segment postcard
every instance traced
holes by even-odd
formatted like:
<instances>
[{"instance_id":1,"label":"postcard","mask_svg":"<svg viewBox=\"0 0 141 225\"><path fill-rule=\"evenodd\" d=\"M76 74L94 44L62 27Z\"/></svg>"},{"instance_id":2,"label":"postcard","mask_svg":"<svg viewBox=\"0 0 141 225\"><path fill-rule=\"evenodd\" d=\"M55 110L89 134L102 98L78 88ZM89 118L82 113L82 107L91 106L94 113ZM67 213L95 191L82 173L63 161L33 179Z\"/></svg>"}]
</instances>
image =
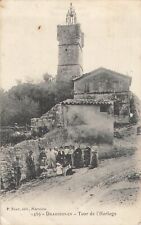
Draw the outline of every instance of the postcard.
<instances>
[{"instance_id":1,"label":"postcard","mask_svg":"<svg viewBox=\"0 0 141 225\"><path fill-rule=\"evenodd\" d=\"M0 7L0 73L0 102L1 106L0 113L0 225L117 225L141 225L141 193L140 189L141 181L141 88L141 1L135 0L74 0L70 1L66 0L0 0Z\"/></svg>"}]
</instances>

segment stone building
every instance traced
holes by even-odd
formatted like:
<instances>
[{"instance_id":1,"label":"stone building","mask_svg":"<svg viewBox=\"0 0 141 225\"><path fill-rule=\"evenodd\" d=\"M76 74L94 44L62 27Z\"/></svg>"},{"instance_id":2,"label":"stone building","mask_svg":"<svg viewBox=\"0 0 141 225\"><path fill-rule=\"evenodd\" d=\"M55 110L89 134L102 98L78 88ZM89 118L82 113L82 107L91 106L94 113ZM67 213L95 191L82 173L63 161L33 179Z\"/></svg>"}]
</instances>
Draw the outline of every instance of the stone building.
<instances>
[{"instance_id":1,"label":"stone building","mask_svg":"<svg viewBox=\"0 0 141 225\"><path fill-rule=\"evenodd\" d=\"M67 72L62 72L57 75L63 78L64 83L68 79L73 78L74 86L74 98L66 100L62 103L64 123L64 127L75 127L75 130L79 125L79 130L82 125L83 132L86 128L88 134L90 129L96 137L102 136L108 133L110 140L113 135L114 123L128 123L130 118L130 100L131 94L129 89L131 84L131 77L103 68L99 68L91 72L84 74L81 73L84 71L74 71L74 64L81 65L81 54L74 54L72 45L70 45L71 50L69 55L69 59L70 64L66 65ZM68 39L69 43L72 43L74 39L74 29L80 25L73 21L73 22L63 26L63 27L68 33ZM66 52L63 56L59 54L59 63L62 58L64 62L67 57ZM61 40L64 40L66 38L66 34L62 32ZM68 13L66 18L74 16ZM83 41L81 46L83 47L84 43L84 34L83 36ZM82 40L82 35L79 35L79 40ZM68 71L72 73L68 75ZM80 65L79 68L83 68ZM72 60L73 62L71 66L71 65ZM72 77L77 76L74 78Z\"/></svg>"},{"instance_id":2,"label":"stone building","mask_svg":"<svg viewBox=\"0 0 141 225\"><path fill-rule=\"evenodd\" d=\"M71 4L66 17L66 25L57 25L57 38L59 42L58 51L58 64L56 80L60 86L73 84L73 91L74 95L72 99L67 99L56 106L50 111L45 114L34 124L34 120L31 121L35 128L40 123L46 124L49 130L62 126L70 130L72 135L82 137L86 139L91 136L93 139L108 140L112 142L114 130L114 124L119 123L129 123L130 117L130 102L131 94L130 89L131 81L131 77L110 70L105 68L99 68L88 73L83 74L82 51L84 44L84 36L79 23L77 23L76 13ZM60 91L64 92L61 88Z\"/></svg>"},{"instance_id":3,"label":"stone building","mask_svg":"<svg viewBox=\"0 0 141 225\"><path fill-rule=\"evenodd\" d=\"M74 79L74 99L92 99L96 101L101 101L105 102L105 106L104 103L100 107L100 112L109 112L109 106L107 106L106 102L108 101L112 101L112 107L110 107L110 113L112 113L115 122L120 123L127 123L129 122L130 108L130 102L131 94L130 89L131 81L131 77L103 68L99 68L89 73L83 74L83 75L79 77Z\"/></svg>"},{"instance_id":4,"label":"stone building","mask_svg":"<svg viewBox=\"0 0 141 225\"><path fill-rule=\"evenodd\" d=\"M57 74L56 81L60 84L73 84L74 95L72 99L68 99L56 105L49 111L39 118L32 118L31 123L32 131L38 136L39 132L43 133L51 132L41 139L24 141L10 148L1 148L0 155L0 165L1 167L0 182L3 181L4 187L8 188L11 178L12 164L16 156L20 156L20 164L22 169L21 173L26 175L26 156L31 149L34 153L35 167L36 171L38 167L39 145L51 147L66 144L68 140L73 144L87 143L87 145L93 145L93 143L103 144L113 144L114 128L114 124L118 123L122 124L129 123L130 117L130 101L132 94L130 91L131 77L103 68L99 68L89 73L83 74L82 51L84 44L84 35L81 30L80 24L77 23L76 14L71 4L66 17L66 25L58 25L57 30L57 36L59 43L58 49L59 53ZM104 146L104 151L106 151L105 145Z\"/></svg>"}]
</instances>

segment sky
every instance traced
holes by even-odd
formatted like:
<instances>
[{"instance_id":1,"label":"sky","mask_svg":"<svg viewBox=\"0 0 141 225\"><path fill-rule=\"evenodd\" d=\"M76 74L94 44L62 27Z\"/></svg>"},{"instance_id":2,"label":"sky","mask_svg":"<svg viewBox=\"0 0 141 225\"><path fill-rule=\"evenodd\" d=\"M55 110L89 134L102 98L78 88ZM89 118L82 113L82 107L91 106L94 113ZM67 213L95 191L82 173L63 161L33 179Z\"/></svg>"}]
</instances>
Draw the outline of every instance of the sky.
<instances>
[{"instance_id":1,"label":"sky","mask_svg":"<svg viewBox=\"0 0 141 225\"><path fill-rule=\"evenodd\" d=\"M57 72L58 56L57 27L58 24L65 24L65 17L71 1L65 0L6 0L1 2L0 9L0 15L1 19L0 30L1 34L0 39L0 50L1 54L0 67L0 85L6 90L15 85L17 80L28 81L34 80L37 82L42 79L43 74L48 73L55 76ZM121 73L127 75L132 76L132 83L131 90L141 98L141 13L141 1L135 0L71 0L72 3L75 9L77 15L77 19L81 26L84 36L83 63L84 73L89 72L100 67L104 67Z\"/></svg>"}]
</instances>

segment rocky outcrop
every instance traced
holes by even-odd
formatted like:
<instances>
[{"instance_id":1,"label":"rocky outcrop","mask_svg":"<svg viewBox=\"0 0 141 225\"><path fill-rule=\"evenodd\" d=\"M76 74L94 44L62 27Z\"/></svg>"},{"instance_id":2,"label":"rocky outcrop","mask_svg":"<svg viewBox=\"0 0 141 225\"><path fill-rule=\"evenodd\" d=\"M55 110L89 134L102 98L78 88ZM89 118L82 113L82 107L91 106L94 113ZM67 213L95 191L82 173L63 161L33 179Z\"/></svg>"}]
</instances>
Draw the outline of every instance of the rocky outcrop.
<instances>
[{"instance_id":1,"label":"rocky outcrop","mask_svg":"<svg viewBox=\"0 0 141 225\"><path fill-rule=\"evenodd\" d=\"M44 114L39 118L32 118L31 121L31 127L32 131L37 133L41 131L40 130L42 131L43 128L44 132L42 133L47 133L49 131L53 130L55 128L61 127L63 122L62 114L62 110L61 103L60 104L56 104L53 108L46 113Z\"/></svg>"}]
</instances>

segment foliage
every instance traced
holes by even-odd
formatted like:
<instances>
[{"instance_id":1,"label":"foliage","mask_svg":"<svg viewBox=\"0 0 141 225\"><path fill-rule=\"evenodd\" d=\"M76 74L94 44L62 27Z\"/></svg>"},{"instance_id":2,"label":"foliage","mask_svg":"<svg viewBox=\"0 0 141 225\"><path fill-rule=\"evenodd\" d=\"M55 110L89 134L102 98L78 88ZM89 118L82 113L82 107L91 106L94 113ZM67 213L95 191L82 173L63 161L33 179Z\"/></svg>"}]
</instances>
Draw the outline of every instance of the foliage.
<instances>
[{"instance_id":1,"label":"foliage","mask_svg":"<svg viewBox=\"0 0 141 225\"><path fill-rule=\"evenodd\" d=\"M34 117L39 117L43 114L50 110L55 104L68 98L72 97L70 93L72 92L72 87L69 86L64 83L60 83L58 84L54 78L50 75L48 74L44 74L43 76L43 80L40 82L35 84L35 83L28 82L24 83L20 82L17 82L17 85L13 87L8 91L4 91L3 89L0 89L0 106L1 104L0 113L1 125L5 126L10 125L14 125L14 123L18 123L18 125L23 125L30 124L30 119Z\"/></svg>"},{"instance_id":2,"label":"foliage","mask_svg":"<svg viewBox=\"0 0 141 225\"><path fill-rule=\"evenodd\" d=\"M43 114L50 110L54 105L64 100L69 98L73 98L73 83L64 81L59 82L54 79L50 74L47 73L43 75L43 79L39 83L35 83L30 81L23 83L21 81L17 81L17 84L8 91L3 91L5 90L0 89L0 116L1 122L0 120L1 125L5 126L10 125L14 125L14 123L18 123L18 125L23 125L30 124L30 119L32 118L39 117ZM130 111L133 115L130 122L134 123L138 121L141 113L139 109L140 100L133 94L130 103Z\"/></svg>"}]
</instances>

